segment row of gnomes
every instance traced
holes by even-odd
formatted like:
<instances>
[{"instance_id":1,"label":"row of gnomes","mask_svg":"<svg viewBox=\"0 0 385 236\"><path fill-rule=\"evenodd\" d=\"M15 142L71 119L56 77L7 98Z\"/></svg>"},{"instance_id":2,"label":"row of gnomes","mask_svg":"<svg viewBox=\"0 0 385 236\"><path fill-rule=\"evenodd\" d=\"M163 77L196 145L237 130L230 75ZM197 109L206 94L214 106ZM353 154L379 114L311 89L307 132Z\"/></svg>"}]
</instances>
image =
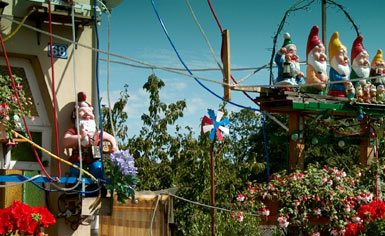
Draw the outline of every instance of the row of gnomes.
<instances>
[{"instance_id":1,"label":"row of gnomes","mask_svg":"<svg viewBox=\"0 0 385 236\"><path fill-rule=\"evenodd\" d=\"M384 87L385 81L385 72L382 51L378 50L376 56L373 58L370 69L369 58L369 54L362 44L363 36L358 36L353 43L351 54L351 70L349 63L349 58L347 55L347 48L340 42L338 32L334 32L329 42L328 50L330 70L327 76L327 58L324 44L318 36L319 30L319 26L314 26L311 30L308 38L306 51L307 59L306 79L305 83L309 85L301 88L302 92L340 97L347 97L350 99L356 99L361 102L383 103L385 98L385 91ZM304 74L300 71L299 58L296 52L296 47L292 42L288 33L284 33L284 43L275 56L275 61L278 67L278 77L276 78L275 85L280 85L280 89L287 90L296 90L295 86L288 89L287 85L298 85L303 83ZM328 87L325 83L329 81Z\"/></svg>"}]
</instances>

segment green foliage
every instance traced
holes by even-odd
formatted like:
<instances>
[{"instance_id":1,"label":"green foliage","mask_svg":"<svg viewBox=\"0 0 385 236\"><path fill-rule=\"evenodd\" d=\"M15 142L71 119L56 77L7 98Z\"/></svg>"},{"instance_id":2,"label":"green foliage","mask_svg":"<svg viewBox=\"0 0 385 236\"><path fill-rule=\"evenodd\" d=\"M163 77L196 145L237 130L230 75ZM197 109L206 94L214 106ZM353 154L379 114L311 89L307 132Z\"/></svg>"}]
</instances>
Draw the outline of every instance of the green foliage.
<instances>
[{"instance_id":1,"label":"green foliage","mask_svg":"<svg viewBox=\"0 0 385 236\"><path fill-rule=\"evenodd\" d=\"M381 218L378 218L369 224L365 226L365 233L361 234L363 235L370 236L368 235L385 236L385 220Z\"/></svg>"},{"instance_id":2,"label":"green foliage","mask_svg":"<svg viewBox=\"0 0 385 236\"><path fill-rule=\"evenodd\" d=\"M9 76L0 75L0 123L5 129L8 135L9 139L13 139L13 134L10 130L18 130L24 132L24 128L20 123L23 116L31 117L31 112L28 108L32 103L31 98L27 98L23 89L21 85L22 78L15 76L13 76L16 88L17 94L19 98L21 107L23 108L23 111L20 110L14 90L12 86L11 79Z\"/></svg>"}]
</instances>

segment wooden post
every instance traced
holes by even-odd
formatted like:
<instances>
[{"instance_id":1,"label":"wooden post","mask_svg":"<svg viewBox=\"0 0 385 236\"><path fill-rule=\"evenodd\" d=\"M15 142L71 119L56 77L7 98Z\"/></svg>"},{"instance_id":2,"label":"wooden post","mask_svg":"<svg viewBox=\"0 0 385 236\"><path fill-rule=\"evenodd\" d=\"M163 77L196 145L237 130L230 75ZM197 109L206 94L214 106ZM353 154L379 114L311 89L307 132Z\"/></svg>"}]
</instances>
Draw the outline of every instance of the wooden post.
<instances>
[{"instance_id":1,"label":"wooden post","mask_svg":"<svg viewBox=\"0 0 385 236\"><path fill-rule=\"evenodd\" d=\"M325 46L325 50L327 50L326 37L326 0L322 0L322 40Z\"/></svg>"},{"instance_id":2,"label":"wooden post","mask_svg":"<svg viewBox=\"0 0 385 236\"><path fill-rule=\"evenodd\" d=\"M210 172L211 174L211 199L212 205L214 208L215 204L215 168L214 149L214 144L215 140L213 140L211 144L210 150L211 164ZM212 236L215 236L215 209L213 208L211 209L212 227Z\"/></svg>"},{"instance_id":3,"label":"wooden post","mask_svg":"<svg viewBox=\"0 0 385 236\"><path fill-rule=\"evenodd\" d=\"M222 32L222 52L223 72L223 82L229 85L230 85L231 80L231 76L230 57L230 43L229 30L227 29ZM229 86L224 85L224 100L227 101L231 100L231 87Z\"/></svg>"},{"instance_id":4,"label":"wooden post","mask_svg":"<svg viewBox=\"0 0 385 236\"><path fill-rule=\"evenodd\" d=\"M362 137L360 143L360 164L363 168L364 167L368 165L368 160L374 158L375 154L374 151L374 147L370 145L370 139L367 135L367 137ZM368 123L367 117L366 117L362 120L361 121L361 129L362 131L366 129L367 129Z\"/></svg>"},{"instance_id":5,"label":"wooden post","mask_svg":"<svg viewBox=\"0 0 385 236\"><path fill-rule=\"evenodd\" d=\"M299 134L297 140L293 140L290 136L289 139L289 172L293 172L294 170L298 168L300 169L304 169L304 149L305 145L304 142L304 138L302 134ZM303 117L296 113L292 113L294 114L289 114L289 131L290 135L294 132L299 130L303 128Z\"/></svg>"}]
</instances>

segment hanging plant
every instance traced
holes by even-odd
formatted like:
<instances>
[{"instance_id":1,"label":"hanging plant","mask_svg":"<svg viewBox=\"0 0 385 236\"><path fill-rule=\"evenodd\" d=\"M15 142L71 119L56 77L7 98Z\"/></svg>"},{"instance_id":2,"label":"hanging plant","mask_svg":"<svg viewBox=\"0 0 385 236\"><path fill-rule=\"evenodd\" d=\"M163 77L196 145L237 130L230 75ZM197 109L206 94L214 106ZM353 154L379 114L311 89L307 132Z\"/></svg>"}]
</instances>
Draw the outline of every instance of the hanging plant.
<instances>
[{"instance_id":1,"label":"hanging plant","mask_svg":"<svg viewBox=\"0 0 385 236\"><path fill-rule=\"evenodd\" d=\"M12 141L14 137L12 130L17 130L24 133L24 128L21 122L23 117L31 117L31 112L29 108L32 103L31 98L27 98L23 89L21 83L23 79L17 76L13 76L18 97L23 111L20 110L15 92L12 86L11 78L7 75L0 75L0 124L4 129L6 133L5 137Z\"/></svg>"}]
</instances>

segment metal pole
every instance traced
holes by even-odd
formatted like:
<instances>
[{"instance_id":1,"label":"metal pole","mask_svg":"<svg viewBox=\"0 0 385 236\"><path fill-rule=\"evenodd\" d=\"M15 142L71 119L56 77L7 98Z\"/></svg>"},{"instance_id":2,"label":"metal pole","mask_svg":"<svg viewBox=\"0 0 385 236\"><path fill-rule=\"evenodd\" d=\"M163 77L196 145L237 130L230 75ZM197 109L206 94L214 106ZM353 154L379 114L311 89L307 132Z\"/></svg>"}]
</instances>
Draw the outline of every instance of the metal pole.
<instances>
[{"instance_id":1,"label":"metal pole","mask_svg":"<svg viewBox=\"0 0 385 236\"><path fill-rule=\"evenodd\" d=\"M322 40L325 46L325 50L327 49L326 46L327 48L326 35L326 1L328 0L322 0Z\"/></svg>"},{"instance_id":2,"label":"metal pole","mask_svg":"<svg viewBox=\"0 0 385 236\"><path fill-rule=\"evenodd\" d=\"M212 206L215 206L215 180L214 182L215 174L214 170L215 165L214 154L214 144L215 140L213 140L211 144L210 150L211 162L211 198ZM212 225L212 236L215 236L215 209L213 208L211 209Z\"/></svg>"}]
</instances>

